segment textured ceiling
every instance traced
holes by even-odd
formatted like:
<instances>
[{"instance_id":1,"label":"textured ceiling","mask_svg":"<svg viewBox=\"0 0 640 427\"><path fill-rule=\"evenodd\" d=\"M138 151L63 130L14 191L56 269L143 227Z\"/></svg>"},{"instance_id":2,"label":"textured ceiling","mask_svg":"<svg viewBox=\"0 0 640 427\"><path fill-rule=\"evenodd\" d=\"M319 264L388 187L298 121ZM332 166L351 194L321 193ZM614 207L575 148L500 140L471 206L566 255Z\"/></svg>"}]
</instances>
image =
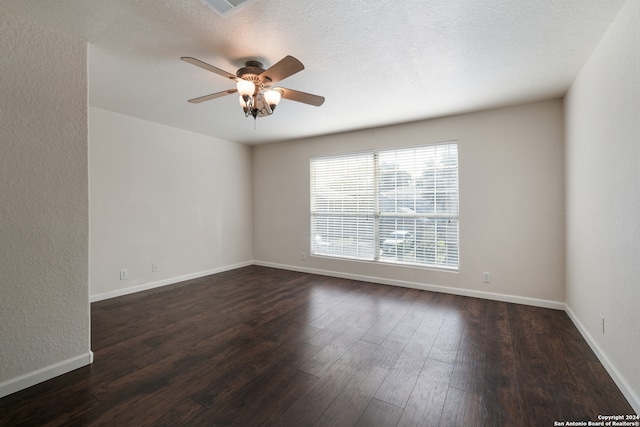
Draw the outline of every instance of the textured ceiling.
<instances>
[{"instance_id":1,"label":"textured ceiling","mask_svg":"<svg viewBox=\"0 0 640 427\"><path fill-rule=\"evenodd\" d=\"M237 142L255 144L423 119L560 96L565 92L626 0L407 0L403 2L359 0L258 0L223 18L197 0L0 0L0 7L35 18L46 25L78 34L89 42L89 105ZM287 54L298 58L307 68L282 82L282 86L327 97L321 108L283 100L274 115L254 121L243 117L236 95L197 104L189 104L185 100L234 87L231 81L179 60L180 56L191 56L233 73L248 59L260 59L269 67Z\"/></svg>"}]
</instances>

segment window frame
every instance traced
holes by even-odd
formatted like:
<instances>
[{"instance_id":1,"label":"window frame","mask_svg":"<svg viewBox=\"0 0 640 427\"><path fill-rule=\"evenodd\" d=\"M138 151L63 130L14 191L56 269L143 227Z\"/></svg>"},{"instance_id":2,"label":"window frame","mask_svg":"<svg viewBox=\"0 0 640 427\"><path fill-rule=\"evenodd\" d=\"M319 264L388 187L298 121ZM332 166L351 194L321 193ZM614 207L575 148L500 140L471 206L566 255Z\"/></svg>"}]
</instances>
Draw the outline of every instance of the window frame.
<instances>
[{"instance_id":1,"label":"window frame","mask_svg":"<svg viewBox=\"0 0 640 427\"><path fill-rule=\"evenodd\" d=\"M309 161L310 173L310 223L309 234L311 238L309 250L309 256L343 260L373 262L385 265L394 265L443 270L458 272L460 267L460 248L459 219L460 215L459 154L459 145L457 140L408 146L342 153L329 155L311 156ZM397 153L408 150L433 149L434 157L438 147L453 146L455 150L455 163L454 167L442 168L455 172L455 177L451 178L455 184L453 199L455 203L455 213L439 213L434 206L434 212L418 212L416 207L412 212L384 212L380 205L381 194L380 181L382 170L380 156L384 154ZM354 156L372 156L372 164L371 179L373 183L371 190L373 199L372 209L367 212L339 212L314 210L315 201L319 196L314 175L317 162L324 160L338 159L345 160ZM317 226L316 222L320 217L327 220L341 218L343 222L348 218L353 218L372 221L373 254L362 255L358 252L352 255L329 253L318 250L322 242L315 237L323 238L316 232ZM382 222L385 218L396 222L393 232L402 231L397 228L397 220L414 221L414 235L417 229L415 221L433 221L435 239L430 240L414 239L413 258L408 260L400 257L396 246L395 258L382 257L383 238ZM445 229L452 228L453 238L446 232L445 252L447 260L450 255L452 261L437 262L438 255L434 254L434 262L418 262L418 253L425 257L425 251L418 252L417 247L418 243L424 246L431 243L437 253L438 239L438 227L442 227L441 220L446 220ZM415 180L412 184L415 197L419 194ZM433 201L434 205L438 199L434 190ZM450 253L449 245L455 248ZM326 248L331 244L325 241ZM440 169L433 167L434 172ZM396 184L394 191L398 188Z\"/></svg>"}]
</instances>

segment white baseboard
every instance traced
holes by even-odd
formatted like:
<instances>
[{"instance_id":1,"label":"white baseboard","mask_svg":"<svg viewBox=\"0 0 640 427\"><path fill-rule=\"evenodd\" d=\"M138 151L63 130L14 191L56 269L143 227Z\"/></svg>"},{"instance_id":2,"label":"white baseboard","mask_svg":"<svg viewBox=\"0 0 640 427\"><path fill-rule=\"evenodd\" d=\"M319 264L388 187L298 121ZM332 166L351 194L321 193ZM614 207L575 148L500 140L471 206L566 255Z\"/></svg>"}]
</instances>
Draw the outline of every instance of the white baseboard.
<instances>
[{"instance_id":1,"label":"white baseboard","mask_svg":"<svg viewBox=\"0 0 640 427\"><path fill-rule=\"evenodd\" d=\"M637 414L640 414L640 398L634 391L617 369L602 349L597 343L584 325L575 314L569 306L565 303L565 311L578 330L585 339L599 360L600 361Z\"/></svg>"},{"instance_id":2,"label":"white baseboard","mask_svg":"<svg viewBox=\"0 0 640 427\"><path fill-rule=\"evenodd\" d=\"M255 263L252 261L245 262L213 269L189 274L165 279L158 281L150 282L111 291L94 295L90 295L90 302L95 302L139 292L178 283L184 281L198 278L231 270L252 265Z\"/></svg>"},{"instance_id":3,"label":"white baseboard","mask_svg":"<svg viewBox=\"0 0 640 427\"><path fill-rule=\"evenodd\" d=\"M354 274L302 267L258 261L253 263L256 265L319 275L348 279L415 289L451 294L519 304L559 310L564 310L565 306L563 302L554 301L504 294L449 287L406 281L396 280L363 275Z\"/></svg>"},{"instance_id":4,"label":"white baseboard","mask_svg":"<svg viewBox=\"0 0 640 427\"><path fill-rule=\"evenodd\" d=\"M87 365L91 364L93 360L93 352L90 352L71 358L20 376L4 382L0 383L0 398L4 397L37 384L69 372Z\"/></svg>"}]
</instances>

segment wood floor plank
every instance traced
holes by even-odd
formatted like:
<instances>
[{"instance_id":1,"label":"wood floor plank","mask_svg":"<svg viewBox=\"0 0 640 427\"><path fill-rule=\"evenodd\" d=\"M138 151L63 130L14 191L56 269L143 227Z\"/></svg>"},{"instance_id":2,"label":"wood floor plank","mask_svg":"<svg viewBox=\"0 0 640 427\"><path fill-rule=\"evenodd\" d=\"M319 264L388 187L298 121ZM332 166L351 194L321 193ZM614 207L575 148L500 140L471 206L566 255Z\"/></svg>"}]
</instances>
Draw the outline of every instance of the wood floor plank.
<instances>
[{"instance_id":1,"label":"wood floor plank","mask_svg":"<svg viewBox=\"0 0 640 427\"><path fill-rule=\"evenodd\" d=\"M458 348L462 337L462 326L459 320L454 318L449 319L445 317L429 353L429 358L452 364L454 363L458 352Z\"/></svg>"},{"instance_id":2,"label":"wood floor plank","mask_svg":"<svg viewBox=\"0 0 640 427\"><path fill-rule=\"evenodd\" d=\"M85 378L78 379L73 387L66 387L58 382L35 386L31 391L57 397L53 399L41 399L34 397L17 401L12 404L0 408L0 426L37 426L41 425L60 426L69 425L72 420L83 416L101 404L90 392L90 388L85 386L86 377L83 372L80 376ZM70 401L75 402L73 406L59 404L63 402ZM4 399L10 400L12 396ZM79 373L75 372L77 378Z\"/></svg>"},{"instance_id":3,"label":"wood floor plank","mask_svg":"<svg viewBox=\"0 0 640 427\"><path fill-rule=\"evenodd\" d=\"M287 408L285 396L293 392L305 392L318 378L314 376L298 370L298 366L315 352L314 347L309 345L305 355L298 352L288 352L287 356L281 359L275 357L262 372L257 372L253 379L244 386L230 388L217 395L212 405L212 420L224 424L235 423L245 425L257 423L262 419L280 416Z\"/></svg>"},{"instance_id":4,"label":"wood floor plank","mask_svg":"<svg viewBox=\"0 0 640 427\"><path fill-rule=\"evenodd\" d=\"M519 397L521 401L521 410L522 426L535 427L540 425L540 420L563 420L562 414L556 402L552 389L546 388L536 385L525 385L519 387Z\"/></svg>"},{"instance_id":5,"label":"wood floor plank","mask_svg":"<svg viewBox=\"0 0 640 427\"><path fill-rule=\"evenodd\" d=\"M351 298L352 302L347 311L337 318L326 327L325 330L335 333L349 335L358 338L362 336L362 332L357 323L360 318L365 315L375 307L375 299L371 298L360 298L356 296Z\"/></svg>"},{"instance_id":6,"label":"wood floor plank","mask_svg":"<svg viewBox=\"0 0 640 427\"><path fill-rule=\"evenodd\" d=\"M372 329L388 311L391 310L391 306L378 303L375 303L368 311L359 318L351 328L358 334L367 335ZM374 335L382 339L387 337L384 335L373 333L369 335Z\"/></svg>"},{"instance_id":7,"label":"wood floor plank","mask_svg":"<svg viewBox=\"0 0 640 427\"><path fill-rule=\"evenodd\" d=\"M313 425L336 398L342 390L360 369L364 365L369 362L369 357L376 347L372 344L359 341L327 370L322 375L283 415L283 426L295 425L304 426Z\"/></svg>"},{"instance_id":8,"label":"wood floor plank","mask_svg":"<svg viewBox=\"0 0 640 427\"><path fill-rule=\"evenodd\" d=\"M404 351L399 357L391 370L383 382L375 393L375 398L399 407L404 408L414 388L427 357L418 356Z\"/></svg>"},{"instance_id":9,"label":"wood floor plank","mask_svg":"<svg viewBox=\"0 0 640 427\"><path fill-rule=\"evenodd\" d=\"M199 342L193 347L185 349L179 349L169 355L162 353L162 358L146 364L141 368L108 382L97 385L93 392L97 397L103 401L117 398L128 393L133 389L152 387L159 382L168 381L176 376L176 371L183 377L193 369L197 369L199 361L206 360L212 366L216 366L231 357L240 352L239 348L227 344L227 340L231 339L240 331L245 331L249 327L241 325Z\"/></svg>"},{"instance_id":10,"label":"wood floor plank","mask_svg":"<svg viewBox=\"0 0 640 427\"><path fill-rule=\"evenodd\" d=\"M181 401L185 397L180 393L176 393L172 387L159 381L155 383L147 383L144 388L137 388L115 399L104 402L99 406L93 408L81 417L83 425L119 425L126 426L133 425L142 426L151 425L161 418ZM142 412L140 408L146 408Z\"/></svg>"},{"instance_id":11,"label":"wood floor plank","mask_svg":"<svg viewBox=\"0 0 640 427\"><path fill-rule=\"evenodd\" d=\"M409 309L408 304L403 304L399 303L384 312L366 333L367 334L386 338L397 325Z\"/></svg>"},{"instance_id":12,"label":"wood floor plank","mask_svg":"<svg viewBox=\"0 0 640 427\"><path fill-rule=\"evenodd\" d=\"M416 329L405 347L405 351L412 354L426 358L428 357L439 331L440 330L426 324L421 323Z\"/></svg>"},{"instance_id":13,"label":"wood floor plank","mask_svg":"<svg viewBox=\"0 0 640 427\"><path fill-rule=\"evenodd\" d=\"M369 404L355 425L355 427L385 427L396 426L402 414L403 409L388 403L374 398L369 403Z\"/></svg>"},{"instance_id":14,"label":"wood floor plank","mask_svg":"<svg viewBox=\"0 0 640 427\"><path fill-rule=\"evenodd\" d=\"M234 421L235 425L246 426L263 426L290 425L285 415L288 409L305 393L309 390L319 378L299 370L295 370L290 376L273 377L273 385L264 389L252 408L248 408L241 413Z\"/></svg>"},{"instance_id":15,"label":"wood floor plank","mask_svg":"<svg viewBox=\"0 0 640 427\"><path fill-rule=\"evenodd\" d=\"M228 358L216 366L216 372L208 375L208 380L204 382L198 381L210 371L206 366L183 378L184 383L190 382L194 384L191 389L196 391L190 394L191 398L204 406L225 405L231 395L251 382L256 376L260 375L280 359L274 355L281 354L286 358L290 355L290 349L294 347L303 354L300 365L318 349L313 346L296 343L292 337L297 329L297 325L289 324L281 330L282 334L278 340L261 340L257 339L242 347L232 358ZM313 351L304 351L311 348Z\"/></svg>"},{"instance_id":16,"label":"wood floor plank","mask_svg":"<svg viewBox=\"0 0 640 427\"><path fill-rule=\"evenodd\" d=\"M403 351L406 345L402 343L388 338L381 342L371 356L372 361L381 365L389 367L393 367L400 355Z\"/></svg>"},{"instance_id":17,"label":"wood floor plank","mask_svg":"<svg viewBox=\"0 0 640 427\"><path fill-rule=\"evenodd\" d=\"M440 421L446 398L453 366L444 362L431 359L427 359L406 405L397 427L436 427L440 425Z\"/></svg>"},{"instance_id":18,"label":"wood floor plank","mask_svg":"<svg viewBox=\"0 0 640 427\"><path fill-rule=\"evenodd\" d=\"M441 427L459 427L482 426L485 413L484 410L482 397L476 394L460 390L450 386L447 392L447 396L445 402L440 423Z\"/></svg>"},{"instance_id":19,"label":"wood floor plank","mask_svg":"<svg viewBox=\"0 0 640 427\"><path fill-rule=\"evenodd\" d=\"M518 378L518 382L522 385L529 385L541 388L546 389L551 387L547 367L547 354L540 346L540 342L537 334L533 331L541 329L542 320L532 316L530 308L522 306L509 305L508 308L509 322L513 330L519 332L512 335L512 340L517 372Z\"/></svg>"},{"instance_id":20,"label":"wood floor plank","mask_svg":"<svg viewBox=\"0 0 640 427\"><path fill-rule=\"evenodd\" d=\"M338 335L330 342L313 356L307 363L300 368L303 371L313 375L320 376L327 370L345 353L355 344L357 340L351 337L343 335Z\"/></svg>"},{"instance_id":21,"label":"wood floor plank","mask_svg":"<svg viewBox=\"0 0 640 427\"><path fill-rule=\"evenodd\" d=\"M485 377L485 364L487 333L487 302L474 298L469 298L466 303L464 312L462 316L462 330L460 342L455 358L453 371L450 385L461 390L480 395L483 393Z\"/></svg>"},{"instance_id":22,"label":"wood floor plank","mask_svg":"<svg viewBox=\"0 0 640 427\"><path fill-rule=\"evenodd\" d=\"M583 380L587 369L584 361L581 357L573 360L569 366L564 349L571 344L558 336L545 334L539 338L545 347L549 349L549 358L551 362L547 366L551 382L554 386L553 391L555 400L565 420L591 420L596 421L597 406L589 395L591 391L587 389L589 383Z\"/></svg>"},{"instance_id":23,"label":"wood floor plank","mask_svg":"<svg viewBox=\"0 0 640 427\"><path fill-rule=\"evenodd\" d=\"M484 390L483 396L487 413L485 421L485 427L499 427L509 425L522 425L521 399L517 398L519 392L508 313L506 303L490 302L488 306L487 331Z\"/></svg>"},{"instance_id":24,"label":"wood floor plank","mask_svg":"<svg viewBox=\"0 0 640 427\"><path fill-rule=\"evenodd\" d=\"M355 425L366 408L377 389L389 372L389 368L370 362L364 365L351 379L337 396L332 403L324 412L315 425L317 427L333 427L344 426L346 427Z\"/></svg>"},{"instance_id":25,"label":"wood floor plank","mask_svg":"<svg viewBox=\"0 0 640 427\"><path fill-rule=\"evenodd\" d=\"M420 310L410 309L394 328L391 331L387 337L395 341L407 344L420 324L426 313Z\"/></svg>"},{"instance_id":26,"label":"wood floor plank","mask_svg":"<svg viewBox=\"0 0 640 427\"><path fill-rule=\"evenodd\" d=\"M594 419L599 414L630 414L634 411L565 312L416 290L256 266L250 266L92 304L91 324L93 364L0 399L0 426L96 426L103 425L168 426L282 426L345 425L371 426L464 425L488 427L553 425L553 420Z\"/></svg>"},{"instance_id":27,"label":"wood floor plank","mask_svg":"<svg viewBox=\"0 0 640 427\"><path fill-rule=\"evenodd\" d=\"M201 425L216 425L211 421L212 417L208 409L190 399L186 398L171 407L165 414L160 417L153 423L154 427L170 427L192 425L190 426Z\"/></svg>"}]
</instances>

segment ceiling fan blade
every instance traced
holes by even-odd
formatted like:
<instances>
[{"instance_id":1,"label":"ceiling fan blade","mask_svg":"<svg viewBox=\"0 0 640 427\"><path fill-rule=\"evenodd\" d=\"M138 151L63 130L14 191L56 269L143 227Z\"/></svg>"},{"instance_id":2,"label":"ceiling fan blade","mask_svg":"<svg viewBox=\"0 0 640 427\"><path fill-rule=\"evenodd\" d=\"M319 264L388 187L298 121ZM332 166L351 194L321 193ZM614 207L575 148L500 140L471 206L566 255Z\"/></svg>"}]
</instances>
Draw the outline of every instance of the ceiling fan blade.
<instances>
[{"instance_id":1,"label":"ceiling fan blade","mask_svg":"<svg viewBox=\"0 0 640 427\"><path fill-rule=\"evenodd\" d=\"M189 103L199 103L207 101L228 95L232 94L237 92L237 89L229 89L227 90L207 95L192 99L188 100Z\"/></svg>"},{"instance_id":2,"label":"ceiling fan blade","mask_svg":"<svg viewBox=\"0 0 640 427\"><path fill-rule=\"evenodd\" d=\"M270 79L272 83L280 81L304 69L304 65L300 61L295 58L291 56L286 56L268 69L261 73L260 77Z\"/></svg>"},{"instance_id":3,"label":"ceiling fan blade","mask_svg":"<svg viewBox=\"0 0 640 427\"><path fill-rule=\"evenodd\" d=\"M195 65L208 71L212 72L221 76L227 78L234 80L236 80L239 78L235 75L225 71L192 57L181 57L180 59L191 64Z\"/></svg>"},{"instance_id":4,"label":"ceiling fan blade","mask_svg":"<svg viewBox=\"0 0 640 427\"><path fill-rule=\"evenodd\" d=\"M279 87L275 89L278 90L282 93L282 97L290 100L299 102L304 103L315 106L320 106L324 103L325 99L324 97L316 95L298 91L290 89Z\"/></svg>"}]
</instances>

